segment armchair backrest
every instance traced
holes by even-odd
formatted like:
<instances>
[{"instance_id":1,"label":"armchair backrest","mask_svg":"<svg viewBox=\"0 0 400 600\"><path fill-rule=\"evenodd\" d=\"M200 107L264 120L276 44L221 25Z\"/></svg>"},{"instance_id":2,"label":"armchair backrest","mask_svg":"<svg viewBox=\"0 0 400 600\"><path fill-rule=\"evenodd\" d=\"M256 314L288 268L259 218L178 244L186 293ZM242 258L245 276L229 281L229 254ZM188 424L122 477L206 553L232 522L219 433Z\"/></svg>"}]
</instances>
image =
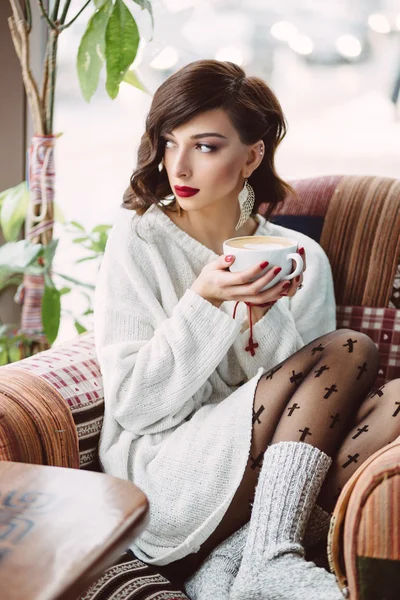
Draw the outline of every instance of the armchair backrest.
<instances>
[{"instance_id":1,"label":"armchair backrest","mask_svg":"<svg viewBox=\"0 0 400 600\"><path fill-rule=\"evenodd\" d=\"M337 328L348 328L366 333L376 344L380 353L381 362L376 386L384 385L389 380L400 377L400 180L380 177L362 176L327 176L291 182L297 194L286 199L272 218L280 224L304 232L318 241L327 253L332 268L337 306Z\"/></svg>"},{"instance_id":2,"label":"armchair backrest","mask_svg":"<svg viewBox=\"0 0 400 600\"><path fill-rule=\"evenodd\" d=\"M319 242L327 254L331 264L335 286L336 301L338 305L364 306L385 308L389 307L400 308L400 180L382 177L362 176L327 176L290 182L299 196L286 198L273 217L274 221L305 233Z\"/></svg>"}]
</instances>

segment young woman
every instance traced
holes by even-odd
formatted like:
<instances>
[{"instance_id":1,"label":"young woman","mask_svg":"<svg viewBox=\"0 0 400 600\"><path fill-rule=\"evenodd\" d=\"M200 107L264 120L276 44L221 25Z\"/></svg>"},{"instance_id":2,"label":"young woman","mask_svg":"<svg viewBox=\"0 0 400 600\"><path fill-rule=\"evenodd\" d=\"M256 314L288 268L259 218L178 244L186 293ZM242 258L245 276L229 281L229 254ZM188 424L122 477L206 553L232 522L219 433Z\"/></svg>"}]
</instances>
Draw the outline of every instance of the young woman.
<instances>
[{"instance_id":1,"label":"young woman","mask_svg":"<svg viewBox=\"0 0 400 600\"><path fill-rule=\"evenodd\" d=\"M329 262L320 246L303 234L270 223L267 218L291 188L277 176L274 164L275 152L286 131L284 117L276 97L261 79L247 76L236 64L208 60L191 63L169 78L155 93L138 154L138 163L108 243L97 286L95 314L96 343L105 385L105 416L100 449L101 462L107 473L135 482L150 498L150 525L131 547L143 561L160 566L176 564L186 576L210 554L203 566L186 584L192 598L336 599L340 595L331 575L303 559L303 536L327 519L342 486L369 455L400 435L400 420L390 418L399 382L386 384L383 396L369 394L378 372L377 348L367 336L349 330L335 331L335 304ZM227 270L236 257L222 255L223 240L237 236L256 235L295 237L308 269L291 282L283 281L264 292L260 291L274 276L275 267L253 282L265 264L235 274ZM266 219L256 214L259 204L268 203ZM368 432L357 435L366 424Z\"/></svg>"}]
</instances>

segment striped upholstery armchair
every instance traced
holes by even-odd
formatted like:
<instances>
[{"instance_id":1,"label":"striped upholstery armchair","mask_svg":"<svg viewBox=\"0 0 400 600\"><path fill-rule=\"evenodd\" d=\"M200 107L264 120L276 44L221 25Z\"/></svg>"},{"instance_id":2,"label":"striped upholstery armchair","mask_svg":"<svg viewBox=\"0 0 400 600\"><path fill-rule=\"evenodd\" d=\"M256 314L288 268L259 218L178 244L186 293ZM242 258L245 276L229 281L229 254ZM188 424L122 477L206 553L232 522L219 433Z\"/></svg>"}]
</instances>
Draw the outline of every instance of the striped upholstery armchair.
<instances>
[{"instance_id":1,"label":"striped upholstery armchair","mask_svg":"<svg viewBox=\"0 0 400 600\"><path fill-rule=\"evenodd\" d=\"M378 346L381 357L378 386L400 375L400 181L380 177L328 176L291 182L297 194L284 202L273 218L275 222L307 234L317 240L325 250L332 265L337 303L338 327L347 327L367 333ZM102 379L95 352L93 333L82 335L62 345L0 369L0 460L50 465L100 471L97 451L104 407ZM154 568L144 564L127 553L112 567L82 596L82 600L106 600L110 598L168 600L188 598L180 588L170 582ZM400 561L400 555L387 557Z\"/></svg>"}]
</instances>

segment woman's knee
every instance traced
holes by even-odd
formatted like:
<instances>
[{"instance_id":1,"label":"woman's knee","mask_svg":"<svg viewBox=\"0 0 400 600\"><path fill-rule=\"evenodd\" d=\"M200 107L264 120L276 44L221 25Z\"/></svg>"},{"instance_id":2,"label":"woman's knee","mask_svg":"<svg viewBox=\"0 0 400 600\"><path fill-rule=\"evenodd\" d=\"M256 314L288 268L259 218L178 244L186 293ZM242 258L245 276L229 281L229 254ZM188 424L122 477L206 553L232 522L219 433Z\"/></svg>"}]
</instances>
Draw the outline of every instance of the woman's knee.
<instances>
[{"instance_id":1,"label":"woman's knee","mask_svg":"<svg viewBox=\"0 0 400 600\"><path fill-rule=\"evenodd\" d=\"M395 379L372 391L365 401L361 405L357 414L357 422L362 421L377 411L389 413L393 416L399 416L399 424L400 422L400 379Z\"/></svg>"},{"instance_id":2,"label":"woman's knee","mask_svg":"<svg viewBox=\"0 0 400 600\"><path fill-rule=\"evenodd\" d=\"M382 387L382 391L387 395L389 395L392 399L396 399L400 401L400 378L399 378L392 380L387 383Z\"/></svg>"},{"instance_id":3,"label":"woman's knee","mask_svg":"<svg viewBox=\"0 0 400 600\"><path fill-rule=\"evenodd\" d=\"M364 333L349 329L343 328L336 331L336 337L333 337L332 341L342 348L349 355L353 355L359 359L360 354L378 367L379 361L379 353L376 345L370 337Z\"/></svg>"}]
</instances>

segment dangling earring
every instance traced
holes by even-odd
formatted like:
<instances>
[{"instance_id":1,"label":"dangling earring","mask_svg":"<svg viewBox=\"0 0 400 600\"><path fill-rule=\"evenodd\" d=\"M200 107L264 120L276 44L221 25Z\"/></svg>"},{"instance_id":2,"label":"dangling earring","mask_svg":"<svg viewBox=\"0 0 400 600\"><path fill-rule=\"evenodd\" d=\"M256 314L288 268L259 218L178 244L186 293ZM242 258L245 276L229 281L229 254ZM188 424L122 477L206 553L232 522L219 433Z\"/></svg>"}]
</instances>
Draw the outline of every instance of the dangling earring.
<instances>
[{"instance_id":1,"label":"dangling earring","mask_svg":"<svg viewBox=\"0 0 400 600\"><path fill-rule=\"evenodd\" d=\"M248 220L252 212L255 202L255 195L252 186L248 183L248 179L246 178L243 188L239 194L238 198L240 209L240 215L239 220L235 228L236 231L240 229L244 223Z\"/></svg>"}]
</instances>

